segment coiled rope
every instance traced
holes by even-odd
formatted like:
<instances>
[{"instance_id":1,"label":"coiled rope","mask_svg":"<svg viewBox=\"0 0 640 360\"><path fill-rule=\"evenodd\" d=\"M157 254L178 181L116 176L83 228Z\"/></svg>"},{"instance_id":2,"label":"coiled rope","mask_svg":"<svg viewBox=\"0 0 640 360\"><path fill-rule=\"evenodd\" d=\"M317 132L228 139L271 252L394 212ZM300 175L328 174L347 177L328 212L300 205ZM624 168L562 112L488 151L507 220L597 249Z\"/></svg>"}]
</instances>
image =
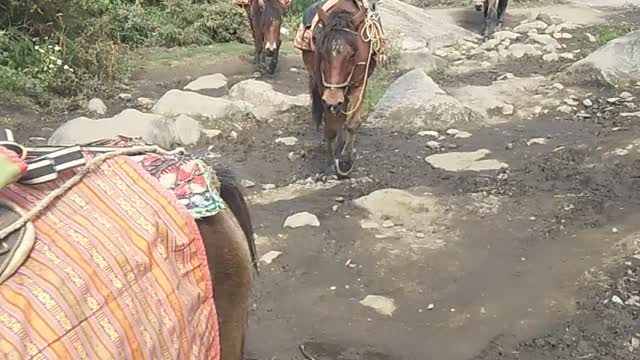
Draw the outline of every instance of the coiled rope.
<instances>
[{"instance_id":1,"label":"coiled rope","mask_svg":"<svg viewBox=\"0 0 640 360\"><path fill-rule=\"evenodd\" d=\"M376 11L368 11L364 23L360 32L360 36L363 41L370 44L370 47L365 69L365 76L363 82L363 91L361 91L358 101L355 106L351 106L351 110L342 113L348 116L356 112L362 104L368 81L370 64L374 53L379 54L383 48L384 34L380 20L380 14Z\"/></svg>"}]
</instances>

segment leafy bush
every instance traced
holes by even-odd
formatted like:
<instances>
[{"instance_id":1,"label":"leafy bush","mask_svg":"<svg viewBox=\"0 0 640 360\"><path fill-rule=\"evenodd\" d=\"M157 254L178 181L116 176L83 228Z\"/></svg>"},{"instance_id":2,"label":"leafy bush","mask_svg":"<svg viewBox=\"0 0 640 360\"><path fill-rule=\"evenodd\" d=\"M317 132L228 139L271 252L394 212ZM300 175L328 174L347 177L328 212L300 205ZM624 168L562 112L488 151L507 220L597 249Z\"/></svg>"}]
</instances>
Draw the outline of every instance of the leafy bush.
<instances>
[{"instance_id":1,"label":"leafy bush","mask_svg":"<svg viewBox=\"0 0 640 360\"><path fill-rule=\"evenodd\" d=\"M114 81L121 80L128 75L127 54L130 49L146 46L160 46L169 47L191 45L206 45L217 42L243 41L247 39L248 27L243 11L226 0L0 0L0 29L8 29L0 32L0 65L3 77L0 82L4 90L33 94L32 89L51 91L63 95L75 95L79 93L100 91Z\"/></svg>"}]
</instances>

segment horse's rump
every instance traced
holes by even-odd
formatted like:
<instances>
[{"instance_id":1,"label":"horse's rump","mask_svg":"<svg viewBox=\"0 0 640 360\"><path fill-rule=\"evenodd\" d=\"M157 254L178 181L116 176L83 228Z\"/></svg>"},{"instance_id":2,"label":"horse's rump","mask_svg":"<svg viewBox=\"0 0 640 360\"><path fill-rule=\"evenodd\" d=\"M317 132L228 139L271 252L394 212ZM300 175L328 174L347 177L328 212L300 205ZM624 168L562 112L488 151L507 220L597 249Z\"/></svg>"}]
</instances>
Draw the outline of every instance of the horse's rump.
<instances>
[{"instance_id":1,"label":"horse's rump","mask_svg":"<svg viewBox=\"0 0 640 360\"><path fill-rule=\"evenodd\" d=\"M30 255L18 271L0 286L0 353L9 358L26 358L153 359L160 358L219 359L217 316L213 299L213 290L204 246L193 217L171 192L165 189L134 158L120 157L105 162L47 208L32 221L36 231L36 240ZM44 197L71 177L75 171L67 171L54 181L36 186L14 184L4 190L0 196L27 211L40 203Z\"/></svg>"},{"instance_id":2,"label":"horse's rump","mask_svg":"<svg viewBox=\"0 0 640 360\"><path fill-rule=\"evenodd\" d=\"M294 47L303 51L313 51L313 47L312 43L313 39L313 34L318 24L319 19L317 13L319 8L322 8L324 11L328 12L337 4L342 0L321 0L311 5L305 10L302 23L301 23L294 39ZM359 6L369 9L370 8L368 0L360 0L355 2Z\"/></svg>"}]
</instances>

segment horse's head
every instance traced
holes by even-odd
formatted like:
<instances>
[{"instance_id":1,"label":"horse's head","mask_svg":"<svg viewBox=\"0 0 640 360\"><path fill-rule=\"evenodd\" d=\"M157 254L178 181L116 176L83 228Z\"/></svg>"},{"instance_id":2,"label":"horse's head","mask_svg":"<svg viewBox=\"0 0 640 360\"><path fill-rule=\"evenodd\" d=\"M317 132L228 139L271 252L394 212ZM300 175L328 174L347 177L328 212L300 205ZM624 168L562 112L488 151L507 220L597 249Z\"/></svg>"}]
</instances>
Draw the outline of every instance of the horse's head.
<instances>
[{"instance_id":1,"label":"horse's head","mask_svg":"<svg viewBox=\"0 0 640 360\"><path fill-rule=\"evenodd\" d=\"M285 9L283 4L278 0L257 0L257 6L254 7L253 16L256 19L264 40L264 45L265 55L269 57L273 56L280 43L280 31L283 21L283 17Z\"/></svg>"},{"instance_id":2,"label":"horse's head","mask_svg":"<svg viewBox=\"0 0 640 360\"><path fill-rule=\"evenodd\" d=\"M365 19L367 10L362 9L355 14L344 10L336 10L328 14L321 7L317 12L323 27L316 50L316 65L323 88L322 99L326 106L332 111L336 112L345 101L345 92L350 83L356 64L356 59L358 39L358 34L357 30Z\"/></svg>"}]
</instances>

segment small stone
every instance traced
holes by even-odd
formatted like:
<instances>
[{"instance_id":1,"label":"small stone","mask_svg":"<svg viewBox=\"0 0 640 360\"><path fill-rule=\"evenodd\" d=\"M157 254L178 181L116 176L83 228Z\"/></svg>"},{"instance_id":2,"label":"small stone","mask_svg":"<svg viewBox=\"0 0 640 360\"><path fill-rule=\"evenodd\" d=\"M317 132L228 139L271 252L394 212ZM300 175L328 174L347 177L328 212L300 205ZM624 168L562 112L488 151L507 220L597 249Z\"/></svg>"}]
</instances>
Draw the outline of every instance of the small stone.
<instances>
[{"instance_id":1,"label":"small stone","mask_svg":"<svg viewBox=\"0 0 640 360\"><path fill-rule=\"evenodd\" d=\"M640 348L640 339L633 337L632 336L630 343L630 345L631 349L635 351L636 350L639 348Z\"/></svg>"},{"instance_id":2,"label":"small stone","mask_svg":"<svg viewBox=\"0 0 640 360\"><path fill-rule=\"evenodd\" d=\"M501 108L502 108L502 114L505 115L512 115L514 112L514 106L510 104L503 104Z\"/></svg>"},{"instance_id":3,"label":"small stone","mask_svg":"<svg viewBox=\"0 0 640 360\"><path fill-rule=\"evenodd\" d=\"M308 226L317 227L321 225L316 215L312 214L308 212L301 212L292 215L287 218L284 223L283 227L288 228L296 228Z\"/></svg>"},{"instance_id":4,"label":"small stone","mask_svg":"<svg viewBox=\"0 0 640 360\"><path fill-rule=\"evenodd\" d=\"M542 59L546 62L551 62L558 61L560 58L558 54L554 52L555 53L551 53L543 55Z\"/></svg>"},{"instance_id":5,"label":"small stone","mask_svg":"<svg viewBox=\"0 0 640 360\"><path fill-rule=\"evenodd\" d=\"M213 129L203 129L202 131L206 138L209 139L213 139L219 136L222 132L221 130Z\"/></svg>"},{"instance_id":6,"label":"small stone","mask_svg":"<svg viewBox=\"0 0 640 360\"><path fill-rule=\"evenodd\" d=\"M585 36L589 42L594 43L597 41L597 38L591 34L589 33L584 33Z\"/></svg>"},{"instance_id":7,"label":"small stone","mask_svg":"<svg viewBox=\"0 0 640 360\"><path fill-rule=\"evenodd\" d=\"M376 295L367 295L364 299L360 301L361 305L369 307L373 309L380 314L387 316L391 316L396 309L395 303L393 299L384 296Z\"/></svg>"},{"instance_id":8,"label":"small stone","mask_svg":"<svg viewBox=\"0 0 640 360\"><path fill-rule=\"evenodd\" d=\"M570 99L566 99L562 100L565 101L563 102L570 106L576 106L580 103L576 100L575 100L568 98Z\"/></svg>"},{"instance_id":9,"label":"small stone","mask_svg":"<svg viewBox=\"0 0 640 360\"><path fill-rule=\"evenodd\" d=\"M332 207L332 211L335 212L337 212L339 208L339 205L333 205Z\"/></svg>"},{"instance_id":10,"label":"small stone","mask_svg":"<svg viewBox=\"0 0 640 360\"><path fill-rule=\"evenodd\" d=\"M301 71L295 67L292 67L288 70L291 72L295 73L299 73Z\"/></svg>"},{"instance_id":11,"label":"small stone","mask_svg":"<svg viewBox=\"0 0 640 360\"><path fill-rule=\"evenodd\" d=\"M437 150L442 147L441 146L439 142L435 141L431 140L433 141L429 141L426 143L426 147L432 150Z\"/></svg>"},{"instance_id":12,"label":"small stone","mask_svg":"<svg viewBox=\"0 0 640 360\"><path fill-rule=\"evenodd\" d=\"M574 110L571 106L565 105L559 106L556 110L559 112L567 114L571 114L575 111Z\"/></svg>"},{"instance_id":13,"label":"small stone","mask_svg":"<svg viewBox=\"0 0 640 360\"><path fill-rule=\"evenodd\" d=\"M276 251L269 251L260 258L260 261L265 263L266 264L271 264L273 260L274 260L282 254L282 252Z\"/></svg>"},{"instance_id":14,"label":"small stone","mask_svg":"<svg viewBox=\"0 0 640 360\"><path fill-rule=\"evenodd\" d=\"M593 102L589 99L584 99L583 101L583 105L586 107L591 107L593 106Z\"/></svg>"},{"instance_id":15,"label":"small stone","mask_svg":"<svg viewBox=\"0 0 640 360\"><path fill-rule=\"evenodd\" d=\"M533 22L524 23L515 27L512 31L519 33L528 33L532 30L543 30L547 28L548 26L547 24L541 21L538 20Z\"/></svg>"},{"instance_id":16,"label":"small stone","mask_svg":"<svg viewBox=\"0 0 640 360\"><path fill-rule=\"evenodd\" d=\"M454 136L460 132L459 130L452 128L450 130L449 128L446 132L447 135Z\"/></svg>"},{"instance_id":17,"label":"small stone","mask_svg":"<svg viewBox=\"0 0 640 360\"><path fill-rule=\"evenodd\" d=\"M557 32L553 34L553 37L556 39L571 39L573 36L569 33L565 33Z\"/></svg>"},{"instance_id":18,"label":"small stone","mask_svg":"<svg viewBox=\"0 0 640 360\"><path fill-rule=\"evenodd\" d=\"M539 13L536 17L536 18L534 19L539 20L549 25L553 25L553 21L550 15L543 13Z\"/></svg>"},{"instance_id":19,"label":"small stone","mask_svg":"<svg viewBox=\"0 0 640 360\"><path fill-rule=\"evenodd\" d=\"M341 197L336 197L334 200L337 202L341 203L345 202L345 198L340 196Z\"/></svg>"},{"instance_id":20,"label":"small stone","mask_svg":"<svg viewBox=\"0 0 640 360\"><path fill-rule=\"evenodd\" d=\"M274 184L264 184L263 186L262 184L262 189L265 190L272 190L276 188L276 185Z\"/></svg>"},{"instance_id":21,"label":"small stone","mask_svg":"<svg viewBox=\"0 0 640 360\"><path fill-rule=\"evenodd\" d=\"M427 306L427 310L433 310L435 307L436 306L432 303L431 303Z\"/></svg>"},{"instance_id":22,"label":"small stone","mask_svg":"<svg viewBox=\"0 0 640 360\"><path fill-rule=\"evenodd\" d=\"M505 149L508 150L512 150L513 148L513 143L508 143L505 145Z\"/></svg>"},{"instance_id":23,"label":"small stone","mask_svg":"<svg viewBox=\"0 0 640 360\"><path fill-rule=\"evenodd\" d=\"M567 52L565 53L559 53L558 56L562 59L569 60L573 60L575 59L575 55L573 53Z\"/></svg>"},{"instance_id":24,"label":"small stone","mask_svg":"<svg viewBox=\"0 0 640 360\"><path fill-rule=\"evenodd\" d=\"M615 227L613 227L612 230L613 233L617 233L620 231Z\"/></svg>"},{"instance_id":25,"label":"small stone","mask_svg":"<svg viewBox=\"0 0 640 360\"><path fill-rule=\"evenodd\" d=\"M535 145L544 145L548 142L546 138L531 138L527 143L528 146Z\"/></svg>"},{"instance_id":26,"label":"small stone","mask_svg":"<svg viewBox=\"0 0 640 360\"><path fill-rule=\"evenodd\" d=\"M88 110L99 115L103 115L107 112L107 107L101 99L98 98L94 98L88 101L87 108Z\"/></svg>"},{"instance_id":27,"label":"small stone","mask_svg":"<svg viewBox=\"0 0 640 360\"><path fill-rule=\"evenodd\" d=\"M425 234L420 232L416 233L415 232L415 237L418 238L425 238Z\"/></svg>"},{"instance_id":28,"label":"small stone","mask_svg":"<svg viewBox=\"0 0 640 360\"><path fill-rule=\"evenodd\" d=\"M614 295L611 299L612 302L620 305L624 305L624 303L621 298L616 295Z\"/></svg>"},{"instance_id":29,"label":"small stone","mask_svg":"<svg viewBox=\"0 0 640 360\"><path fill-rule=\"evenodd\" d=\"M592 116L593 115L583 112L579 112L577 115L578 117L583 118L591 118Z\"/></svg>"},{"instance_id":30,"label":"small stone","mask_svg":"<svg viewBox=\"0 0 640 360\"><path fill-rule=\"evenodd\" d=\"M335 286L331 286L328 288L332 291L334 291L338 288Z\"/></svg>"},{"instance_id":31,"label":"small stone","mask_svg":"<svg viewBox=\"0 0 640 360\"><path fill-rule=\"evenodd\" d=\"M608 98L605 100L609 103L613 104L617 103L620 99L620 98L615 97L613 98Z\"/></svg>"},{"instance_id":32,"label":"small stone","mask_svg":"<svg viewBox=\"0 0 640 360\"><path fill-rule=\"evenodd\" d=\"M388 220L384 220L386 221L383 221L382 226L385 228L391 228L395 226L394 223Z\"/></svg>"},{"instance_id":33,"label":"small stone","mask_svg":"<svg viewBox=\"0 0 640 360\"><path fill-rule=\"evenodd\" d=\"M233 142L237 141L238 137L238 135L236 131L231 131L229 135L229 137Z\"/></svg>"},{"instance_id":34,"label":"small stone","mask_svg":"<svg viewBox=\"0 0 640 360\"><path fill-rule=\"evenodd\" d=\"M362 229L376 229L380 227L380 225L374 221L369 219L364 219L360 221L360 225Z\"/></svg>"},{"instance_id":35,"label":"small stone","mask_svg":"<svg viewBox=\"0 0 640 360\"><path fill-rule=\"evenodd\" d=\"M138 97L136 101L137 105L145 109L149 109L154 106L155 102L154 100L146 97Z\"/></svg>"},{"instance_id":36,"label":"small stone","mask_svg":"<svg viewBox=\"0 0 640 360\"><path fill-rule=\"evenodd\" d=\"M505 73L498 77L497 80L499 81L507 79L514 79L515 77L515 75L511 73Z\"/></svg>"},{"instance_id":37,"label":"small stone","mask_svg":"<svg viewBox=\"0 0 640 360\"><path fill-rule=\"evenodd\" d=\"M436 131L421 131L416 134L419 136L427 136L435 138L437 138L439 137L439 133Z\"/></svg>"},{"instance_id":38,"label":"small stone","mask_svg":"<svg viewBox=\"0 0 640 360\"><path fill-rule=\"evenodd\" d=\"M625 305L636 306L640 306L640 296L634 295L632 295L626 302L625 300Z\"/></svg>"},{"instance_id":39,"label":"small stone","mask_svg":"<svg viewBox=\"0 0 640 360\"><path fill-rule=\"evenodd\" d=\"M498 40L501 42L504 40L515 40L522 36L521 34L515 32L507 31L498 31L493 34L493 38Z\"/></svg>"},{"instance_id":40,"label":"small stone","mask_svg":"<svg viewBox=\"0 0 640 360\"><path fill-rule=\"evenodd\" d=\"M638 112L631 113L623 112L625 113L620 113L620 116L625 117L639 117L640 119L640 111Z\"/></svg>"},{"instance_id":41,"label":"small stone","mask_svg":"<svg viewBox=\"0 0 640 360\"><path fill-rule=\"evenodd\" d=\"M463 139L469 138L473 135L470 133L465 131L461 131L454 135L454 138Z\"/></svg>"},{"instance_id":42,"label":"small stone","mask_svg":"<svg viewBox=\"0 0 640 360\"><path fill-rule=\"evenodd\" d=\"M240 185L244 188L251 188L255 186L255 183L251 181L246 179L242 179L240 182Z\"/></svg>"},{"instance_id":43,"label":"small stone","mask_svg":"<svg viewBox=\"0 0 640 360\"><path fill-rule=\"evenodd\" d=\"M622 99L626 100L633 97L634 96L630 93L625 91L626 92L623 92L618 96Z\"/></svg>"},{"instance_id":44,"label":"small stone","mask_svg":"<svg viewBox=\"0 0 640 360\"><path fill-rule=\"evenodd\" d=\"M554 83L551 87L556 89L559 90L563 90L565 88L563 84L559 83Z\"/></svg>"},{"instance_id":45,"label":"small stone","mask_svg":"<svg viewBox=\"0 0 640 360\"><path fill-rule=\"evenodd\" d=\"M293 146L297 144L298 143L298 139L294 137L280 137L282 138L277 138L275 141L276 144L279 144L287 146Z\"/></svg>"},{"instance_id":46,"label":"small stone","mask_svg":"<svg viewBox=\"0 0 640 360\"><path fill-rule=\"evenodd\" d=\"M118 98L124 101L128 101L132 99L132 95L127 93L120 93L119 95L118 93Z\"/></svg>"}]
</instances>

